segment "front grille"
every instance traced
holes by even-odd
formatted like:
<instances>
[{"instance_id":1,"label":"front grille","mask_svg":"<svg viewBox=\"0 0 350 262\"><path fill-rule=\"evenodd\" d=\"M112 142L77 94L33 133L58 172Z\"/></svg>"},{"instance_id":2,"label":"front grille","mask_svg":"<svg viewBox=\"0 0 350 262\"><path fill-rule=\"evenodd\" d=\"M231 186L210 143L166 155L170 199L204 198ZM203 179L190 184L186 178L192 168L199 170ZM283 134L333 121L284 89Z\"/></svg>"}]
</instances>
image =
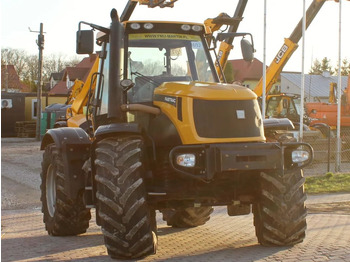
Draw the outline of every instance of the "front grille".
<instances>
[{"instance_id":1,"label":"front grille","mask_svg":"<svg viewBox=\"0 0 350 262\"><path fill-rule=\"evenodd\" d=\"M196 131L199 136L205 138L233 138L254 137L258 137L263 135L261 115L259 106L256 100L233 100L225 101L227 100L217 101L203 100L195 99L193 102L193 111Z\"/></svg>"}]
</instances>

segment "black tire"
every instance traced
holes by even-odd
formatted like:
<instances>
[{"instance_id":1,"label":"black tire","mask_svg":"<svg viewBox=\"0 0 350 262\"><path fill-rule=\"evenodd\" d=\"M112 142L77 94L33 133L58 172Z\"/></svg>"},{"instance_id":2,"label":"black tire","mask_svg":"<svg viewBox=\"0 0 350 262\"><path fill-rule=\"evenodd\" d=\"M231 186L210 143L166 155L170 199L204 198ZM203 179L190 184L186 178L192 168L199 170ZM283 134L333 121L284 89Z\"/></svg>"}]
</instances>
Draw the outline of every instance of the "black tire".
<instances>
[{"instance_id":1,"label":"black tire","mask_svg":"<svg viewBox=\"0 0 350 262\"><path fill-rule=\"evenodd\" d=\"M253 205L254 221L256 235L260 244L264 246L290 246L302 242L305 237L306 225L306 218L307 212L305 206L306 195L304 191L304 184L305 180L303 176L302 170L288 173L281 176L275 173L268 175L265 173L261 173L260 178L261 193L259 202Z\"/></svg>"},{"instance_id":2,"label":"black tire","mask_svg":"<svg viewBox=\"0 0 350 262\"><path fill-rule=\"evenodd\" d=\"M146 202L146 190L142 177L144 172L141 160L142 148L142 139L138 136L124 136L117 138L108 138L98 142L96 150L96 158L95 162L96 170L97 191L96 196L98 200L98 212L104 236L104 240L109 254L112 258L127 259L142 257L156 252L156 245L157 241L155 211L150 209Z\"/></svg>"},{"instance_id":3,"label":"black tire","mask_svg":"<svg viewBox=\"0 0 350 262\"><path fill-rule=\"evenodd\" d=\"M68 198L64 191L65 176L63 172L63 163L62 158L59 154L54 143L47 146L43 155L41 178L41 196L43 219L44 224L45 222L45 227L49 235L58 236L63 236L76 235L85 233L89 226L89 221L91 218L90 210L85 207L83 199L83 191L78 195L76 199L72 199Z\"/></svg>"},{"instance_id":4,"label":"black tire","mask_svg":"<svg viewBox=\"0 0 350 262\"><path fill-rule=\"evenodd\" d=\"M165 209L161 210L161 211L163 215L163 220L167 222L167 225L178 228L187 228L200 226L205 224L210 219L210 215L213 211L213 207L189 207L191 208L179 209Z\"/></svg>"}]
</instances>

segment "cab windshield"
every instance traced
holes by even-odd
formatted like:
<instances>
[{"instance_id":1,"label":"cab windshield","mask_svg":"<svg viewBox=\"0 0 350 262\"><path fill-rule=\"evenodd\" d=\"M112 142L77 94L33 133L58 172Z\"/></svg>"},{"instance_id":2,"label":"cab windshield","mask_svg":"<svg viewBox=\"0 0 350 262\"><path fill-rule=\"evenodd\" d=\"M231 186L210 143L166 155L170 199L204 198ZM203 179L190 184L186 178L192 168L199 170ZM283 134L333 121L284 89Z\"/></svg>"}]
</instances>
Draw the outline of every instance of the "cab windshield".
<instances>
[{"instance_id":1,"label":"cab windshield","mask_svg":"<svg viewBox=\"0 0 350 262\"><path fill-rule=\"evenodd\" d=\"M160 33L139 33L139 34L129 34L128 51L128 77L136 83L137 77L144 76L149 77L156 82L186 81L214 81L213 73L209 65L206 53L204 49L200 36L195 35Z\"/></svg>"}]
</instances>

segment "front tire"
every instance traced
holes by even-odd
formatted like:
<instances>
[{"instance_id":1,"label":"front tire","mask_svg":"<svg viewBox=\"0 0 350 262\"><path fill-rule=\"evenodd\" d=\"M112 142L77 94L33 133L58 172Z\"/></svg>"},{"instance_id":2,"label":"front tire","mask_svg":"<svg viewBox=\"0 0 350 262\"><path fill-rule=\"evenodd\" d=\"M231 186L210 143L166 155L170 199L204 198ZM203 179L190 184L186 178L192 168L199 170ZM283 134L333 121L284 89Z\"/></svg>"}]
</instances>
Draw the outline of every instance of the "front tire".
<instances>
[{"instance_id":1,"label":"front tire","mask_svg":"<svg viewBox=\"0 0 350 262\"><path fill-rule=\"evenodd\" d=\"M104 236L105 244L109 254L112 258L129 259L142 257L156 252L156 247L157 239L156 232L155 211L150 209L146 202L146 190L142 176L144 171L141 160L142 148L142 141L140 137L136 136L123 136L118 138L109 138L101 140L97 145L95 162L96 168L97 191L96 196L98 200L98 212Z\"/></svg>"},{"instance_id":2,"label":"front tire","mask_svg":"<svg viewBox=\"0 0 350 262\"><path fill-rule=\"evenodd\" d=\"M276 173L269 175L265 173L261 173L260 178L261 193L259 202L253 205L254 223L257 237L260 244L266 246L290 246L302 242L305 237L306 225L306 214L307 214L305 206L306 195L304 191L304 184L305 180L302 171L296 171L287 173L281 176Z\"/></svg>"},{"instance_id":3,"label":"front tire","mask_svg":"<svg viewBox=\"0 0 350 262\"><path fill-rule=\"evenodd\" d=\"M84 234L89 226L89 221L91 218L90 210L85 207L83 200L83 191L74 199L69 199L64 190L65 178L63 170L63 162L62 158L54 144L50 144L46 148L43 156L41 178L42 182L41 185L41 191L42 211L44 215L43 220L47 231L49 235L58 236L64 236Z\"/></svg>"}]
</instances>

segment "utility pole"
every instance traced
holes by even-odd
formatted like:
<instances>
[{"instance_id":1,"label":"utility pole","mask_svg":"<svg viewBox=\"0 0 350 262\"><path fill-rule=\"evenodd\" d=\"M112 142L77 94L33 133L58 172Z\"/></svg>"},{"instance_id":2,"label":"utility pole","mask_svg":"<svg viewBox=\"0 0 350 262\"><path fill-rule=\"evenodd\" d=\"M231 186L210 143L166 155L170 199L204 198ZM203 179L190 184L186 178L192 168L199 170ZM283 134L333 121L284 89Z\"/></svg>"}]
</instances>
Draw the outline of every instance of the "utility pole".
<instances>
[{"instance_id":1,"label":"utility pole","mask_svg":"<svg viewBox=\"0 0 350 262\"><path fill-rule=\"evenodd\" d=\"M337 94L337 144L336 148L337 152L336 157L335 172L340 172L341 158L341 50L342 30L341 32L342 26L342 0L339 0L339 25L338 52L338 73Z\"/></svg>"},{"instance_id":2,"label":"utility pole","mask_svg":"<svg viewBox=\"0 0 350 262\"><path fill-rule=\"evenodd\" d=\"M8 65L8 49L3 50L6 52L6 65L5 80L5 92L8 93L9 80Z\"/></svg>"},{"instance_id":3,"label":"utility pole","mask_svg":"<svg viewBox=\"0 0 350 262\"><path fill-rule=\"evenodd\" d=\"M37 43L39 51L39 62L38 66L39 72L38 76L37 97L37 105L36 109L37 111L36 132L36 140L40 142L40 133L41 115L41 111L42 83L43 59L44 40L43 23L40 23L40 31L32 31L29 27L30 32L37 32L39 33L37 41Z\"/></svg>"}]
</instances>

